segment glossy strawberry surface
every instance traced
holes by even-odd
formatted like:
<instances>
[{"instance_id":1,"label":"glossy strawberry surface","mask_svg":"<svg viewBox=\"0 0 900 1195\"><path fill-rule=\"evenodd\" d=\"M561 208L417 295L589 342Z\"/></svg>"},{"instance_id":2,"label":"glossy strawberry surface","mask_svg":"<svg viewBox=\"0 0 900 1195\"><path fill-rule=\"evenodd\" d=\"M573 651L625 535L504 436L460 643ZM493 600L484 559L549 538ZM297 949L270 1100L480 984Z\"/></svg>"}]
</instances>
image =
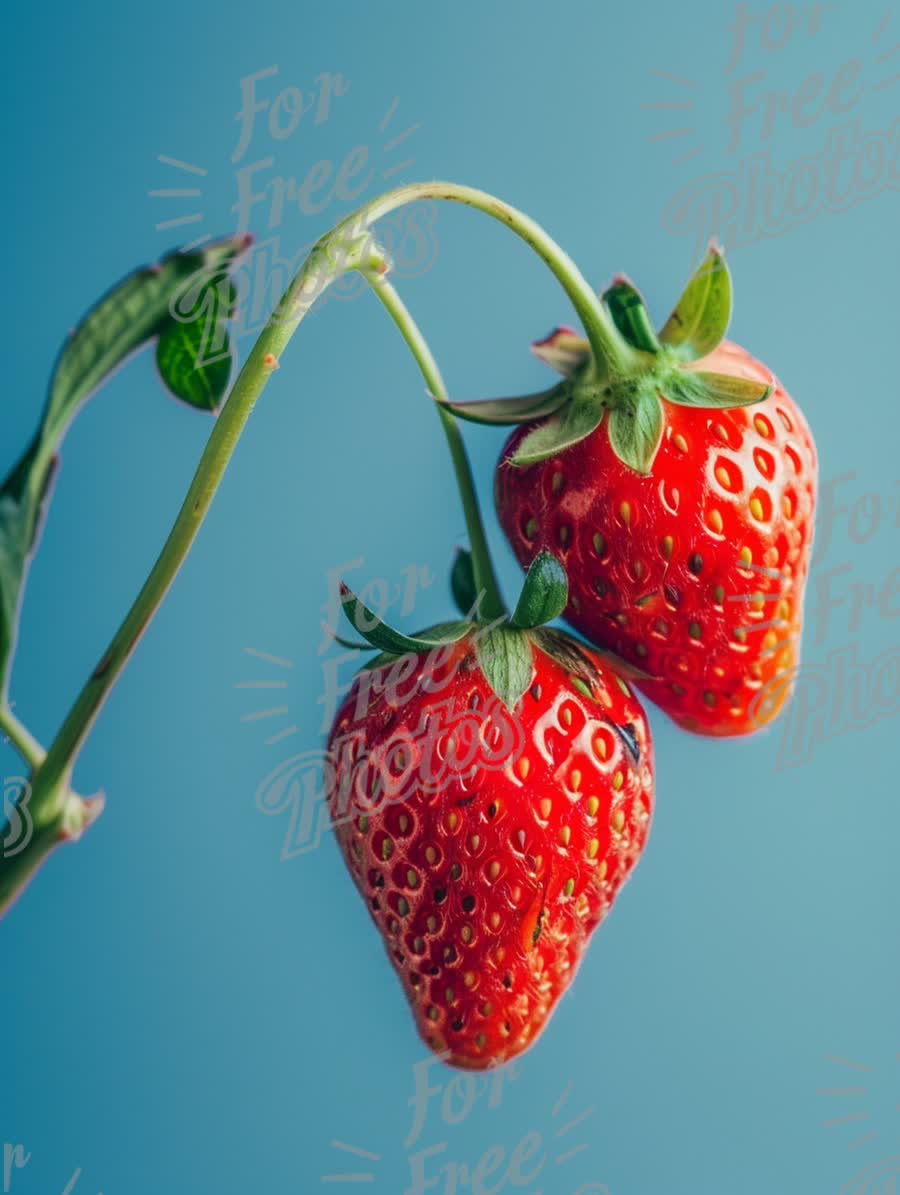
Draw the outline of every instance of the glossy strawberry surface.
<instances>
[{"instance_id":1,"label":"glossy strawberry surface","mask_svg":"<svg viewBox=\"0 0 900 1195\"><path fill-rule=\"evenodd\" d=\"M523 697L512 715L500 704L479 669L471 637L454 646L437 666L425 656L407 658L401 684L393 665L360 675L336 717L328 745L335 773L329 804L343 856L400 978L424 1041L458 1067L478 1069L513 1058L532 1044L572 980L591 935L607 913L645 845L654 801L651 735L637 697L595 654L558 633L574 670L534 645L532 674Z\"/></svg>"},{"instance_id":2,"label":"glossy strawberry surface","mask_svg":"<svg viewBox=\"0 0 900 1195\"><path fill-rule=\"evenodd\" d=\"M649 675L639 687L684 728L708 735L748 734L775 716L791 689L789 678L798 663L804 589L812 546L817 470L815 446L803 414L770 371L735 344L725 341L694 367L766 382L775 387L769 398L754 406L714 410L663 403L665 431L650 473L644 477L623 463L610 448L606 418L591 435L552 458L520 469L508 460L531 427L519 427L506 443L496 475L496 501L501 524L518 559L526 566L542 548L552 550L565 565L571 590L565 618L594 644L615 652Z\"/></svg>"}]
</instances>

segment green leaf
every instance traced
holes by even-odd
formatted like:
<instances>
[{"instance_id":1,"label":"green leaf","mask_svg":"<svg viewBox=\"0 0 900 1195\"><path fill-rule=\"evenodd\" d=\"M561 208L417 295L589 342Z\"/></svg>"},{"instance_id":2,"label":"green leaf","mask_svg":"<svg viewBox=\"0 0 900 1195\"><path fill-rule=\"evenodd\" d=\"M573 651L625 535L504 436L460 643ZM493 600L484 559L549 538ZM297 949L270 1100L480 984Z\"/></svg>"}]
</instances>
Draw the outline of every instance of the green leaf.
<instances>
[{"instance_id":1,"label":"green leaf","mask_svg":"<svg viewBox=\"0 0 900 1195\"><path fill-rule=\"evenodd\" d=\"M549 551L541 551L529 568L511 623L512 626L526 629L538 627L553 620L561 615L568 602L568 582L565 570L560 562Z\"/></svg>"},{"instance_id":2,"label":"green leaf","mask_svg":"<svg viewBox=\"0 0 900 1195\"><path fill-rule=\"evenodd\" d=\"M469 621L461 621L445 624L415 636L408 636L392 628L371 611L347 586L341 583L341 601L345 613L357 631L368 643L384 652L399 655L410 653L420 654L457 641L474 628Z\"/></svg>"},{"instance_id":3,"label":"green leaf","mask_svg":"<svg viewBox=\"0 0 900 1195\"><path fill-rule=\"evenodd\" d=\"M228 337L225 333L219 347L213 348L211 342L215 334L208 335L203 316L186 323L171 321L161 333L157 344L156 361L163 382L173 395L195 408L210 412L216 412L227 391L232 369L232 353Z\"/></svg>"},{"instance_id":4,"label":"green leaf","mask_svg":"<svg viewBox=\"0 0 900 1195\"><path fill-rule=\"evenodd\" d=\"M236 301L236 291L227 274L227 265L216 258L207 268L196 271L181 288L169 309L168 318L162 328L157 345L156 360L162 382L173 396L198 409L215 413L227 393L233 362L233 354L226 327Z\"/></svg>"},{"instance_id":5,"label":"green leaf","mask_svg":"<svg viewBox=\"0 0 900 1195\"><path fill-rule=\"evenodd\" d=\"M648 312L645 306L641 295L629 280L623 276L618 276L602 296L619 331L633 347L646 352L659 353L660 346Z\"/></svg>"},{"instance_id":6,"label":"green leaf","mask_svg":"<svg viewBox=\"0 0 900 1195\"><path fill-rule=\"evenodd\" d=\"M523 467L552 457L584 439L600 425L605 409L599 391L585 389L575 397L559 411L548 418L524 437L511 461L513 465Z\"/></svg>"},{"instance_id":7,"label":"green leaf","mask_svg":"<svg viewBox=\"0 0 900 1195\"><path fill-rule=\"evenodd\" d=\"M465 617L472 615L475 609L478 597L471 554L467 549L459 548L457 552L452 566L450 582L452 595L459 612Z\"/></svg>"},{"instance_id":8,"label":"green leaf","mask_svg":"<svg viewBox=\"0 0 900 1195\"><path fill-rule=\"evenodd\" d=\"M568 383L563 382L548 390L525 396L466 402L453 402L434 398L459 418L471 422L501 426L527 423L551 414L560 408L570 396L571 390Z\"/></svg>"},{"instance_id":9,"label":"green leaf","mask_svg":"<svg viewBox=\"0 0 900 1195\"><path fill-rule=\"evenodd\" d=\"M661 440L664 421L660 399L652 386L646 384L633 399L612 409L609 416L608 431L611 446L621 461L637 472L644 475L649 473Z\"/></svg>"},{"instance_id":10,"label":"green leaf","mask_svg":"<svg viewBox=\"0 0 900 1195\"><path fill-rule=\"evenodd\" d=\"M77 409L131 354L151 343L171 318L170 311L187 285L199 276L218 277L248 245L244 237L215 242L195 253L173 253L156 267L139 269L112 288L90 311L66 341L54 368L41 424L32 441L0 488L0 697L5 696L15 641L17 618L29 559L36 547L62 440Z\"/></svg>"},{"instance_id":11,"label":"green leaf","mask_svg":"<svg viewBox=\"0 0 900 1195\"><path fill-rule=\"evenodd\" d=\"M678 301L677 305L660 333L660 341L686 360L693 360L706 356L716 348L725 335L730 320L732 301L732 291L730 274L722 252L715 244L711 243L705 258Z\"/></svg>"},{"instance_id":12,"label":"green leaf","mask_svg":"<svg viewBox=\"0 0 900 1195\"><path fill-rule=\"evenodd\" d=\"M142 268L119 283L93 308L73 332L58 359L52 380L44 422L45 432L54 433L61 424L65 424L76 406L93 392L131 353L150 342L172 320L171 311L181 304L185 294L200 290L223 277L223 273L246 248L248 240L242 237L213 242L202 251L188 253L176 252L169 255L156 267Z\"/></svg>"},{"instance_id":13,"label":"green leaf","mask_svg":"<svg viewBox=\"0 0 900 1195\"><path fill-rule=\"evenodd\" d=\"M532 649L527 637L520 631L507 626L499 626L477 636L476 649L478 662L484 676L494 693L507 709L514 710L531 683L534 672Z\"/></svg>"},{"instance_id":14,"label":"green leaf","mask_svg":"<svg viewBox=\"0 0 900 1195\"><path fill-rule=\"evenodd\" d=\"M660 384L659 389L663 398L674 404L693 407L726 409L757 404L770 396L773 387L765 383L736 376L699 371L676 370Z\"/></svg>"}]
</instances>

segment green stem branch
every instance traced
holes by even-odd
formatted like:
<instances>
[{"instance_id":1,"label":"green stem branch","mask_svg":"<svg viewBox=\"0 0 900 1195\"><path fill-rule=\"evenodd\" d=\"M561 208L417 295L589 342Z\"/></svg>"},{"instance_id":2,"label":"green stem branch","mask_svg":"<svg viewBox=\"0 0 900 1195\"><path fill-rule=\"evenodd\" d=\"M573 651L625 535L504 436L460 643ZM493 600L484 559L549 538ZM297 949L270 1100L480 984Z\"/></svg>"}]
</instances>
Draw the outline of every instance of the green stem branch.
<instances>
[{"instance_id":1,"label":"green stem branch","mask_svg":"<svg viewBox=\"0 0 900 1195\"><path fill-rule=\"evenodd\" d=\"M45 750L29 731L16 717L6 704L0 706L0 729L6 737L19 753L32 770L37 769L43 762L45 758Z\"/></svg>"},{"instance_id":2,"label":"green stem branch","mask_svg":"<svg viewBox=\"0 0 900 1195\"><path fill-rule=\"evenodd\" d=\"M349 218L350 225L363 219L370 225L387 214L410 203L422 200L444 200L468 206L502 223L527 244L548 267L561 284L580 319L597 363L613 378L626 374L634 367L635 354L616 328L604 305L571 258L543 228L524 213L484 191L458 184L438 181L406 185L377 198Z\"/></svg>"},{"instance_id":3,"label":"green stem branch","mask_svg":"<svg viewBox=\"0 0 900 1195\"><path fill-rule=\"evenodd\" d=\"M632 351L617 331L597 296L565 252L529 217L485 192L443 181L403 186L363 206L317 242L254 345L214 426L172 530L147 579L104 654L75 701L45 756L34 771L29 807L35 830L30 846L12 861L0 855L0 914L9 905L57 843L76 839L98 814L103 802L83 800L69 789L73 764L104 702L169 589L200 528L243 429L290 338L319 295L343 273L356 269L368 274L386 269L375 250L370 225L389 212L419 200L447 200L477 209L509 227L547 264L569 297L583 325L598 366L613 377L628 370ZM480 520L468 509L473 552L480 555L481 582L489 602L500 601L486 551L475 547L483 537ZM470 476L458 431L447 413L441 412L458 477ZM431 372L434 363L421 338L414 334L410 345ZM19 743L38 757L34 744L13 724ZM463 485L464 506L470 500Z\"/></svg>"},{"instance_id":4,"label":"green stem branch","mask_svg":"<svg viewBox=\"0 0 900 1195\"><path fill-rule=\"evenodd\" d=\"M435 404L448 445L464 512L470 544L476 589L481 597L479 613L486 621L493 621L506 613L490 555L470 464L459 427L455 419L443 405ZM366 274L367 280L402 335L418 365L427 387L433 397L446 400L447 392L437 364L419 328L394 287L383 277Z\"/></svg>"}]
</instances>

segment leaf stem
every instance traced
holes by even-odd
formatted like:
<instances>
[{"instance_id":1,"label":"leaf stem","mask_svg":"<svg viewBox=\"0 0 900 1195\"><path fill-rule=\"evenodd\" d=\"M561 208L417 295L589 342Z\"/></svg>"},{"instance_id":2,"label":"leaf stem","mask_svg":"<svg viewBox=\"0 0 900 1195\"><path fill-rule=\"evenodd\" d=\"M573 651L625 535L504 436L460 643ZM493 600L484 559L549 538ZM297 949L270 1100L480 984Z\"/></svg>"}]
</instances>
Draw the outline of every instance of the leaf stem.
<instances>
[{"instance_id":1,"label":"leaf stem","mask_svg":"<svg viewBox=\"0 0 900 1195\"><path fill-rule=\"evenodd\" d=\"M471 467L459 427L455 419L443 405L435 403L449 449L467 526L477 593L482 596L478 612L485 621L494 621L506 612L491 559L474 483ZM403 337L418 365L430 394L435 398L446 401L447 392L437 364L419 328L394 287L386 278L369 273L365 275L373 291L383 305Z\"/></svg>"}]
</instances>

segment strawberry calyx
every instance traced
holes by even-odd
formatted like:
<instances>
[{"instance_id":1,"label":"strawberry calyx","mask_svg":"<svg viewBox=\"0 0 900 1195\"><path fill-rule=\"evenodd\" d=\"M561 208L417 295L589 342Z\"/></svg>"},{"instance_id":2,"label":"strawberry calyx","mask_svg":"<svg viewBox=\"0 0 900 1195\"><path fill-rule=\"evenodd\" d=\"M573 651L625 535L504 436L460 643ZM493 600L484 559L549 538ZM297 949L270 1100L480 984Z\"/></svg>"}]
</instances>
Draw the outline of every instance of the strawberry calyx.
<instances>
[{"instance_id":1,"label":"strawberry calyx","mask_svg":"<svg viewBox=\"0 0 900 1195\"><path fill-rule=\"evenodd\" d=\"M694 369L692 364L711 353L724 338L731 316L732 282L721 247L711 242L704 260L687 285L665 325L656 333L640 292L625 276L617 276L601 297L624 351L620 359L629 363L614 369L595 356L588 341L564 326L531 347L537 356L564 376L554 387L530 396L473 402L443 402L457 417L470 421L497 425L536 424L521 441L510 463L522 467L556 456L594 432L606 416L609 440L619 460L640 474L649 474L661 440L665 421L662 403L720 409L751 405L764 401L773 390L769 385L741 377Z\"/></svg>"},{"instance_id":2,"label":"strawberry calyx","mask_svg":"<svg viewBox=\"0 0 900 1195\"><path fill-rule=\"evenodd\" d=\"M564 666L579 691L593 700L597 668L589 653L573 637L547 625L562 614L568 602L568 580L561 562L548 551L541 552L530 565L513 614L505 610L500 617L487 620L482 617L480 595L476 592L471 553L461 549L457 554L451 575L451 587L464 618L438 624L411 636L390 626L342 582L340 589L342 609L365 644L340 638L342 645L363 650L377 649L379 654L363 666L369 671L387 666L406 656L432 654L432 662L441 661L458 646L471 649L471 653L495 696L512 712L531 685L535 671L533 651L539 649ZM645 675L611 654L592 650L593 655L603 657L619 675L648 680Z\"/></svg>"}]
</instances>

